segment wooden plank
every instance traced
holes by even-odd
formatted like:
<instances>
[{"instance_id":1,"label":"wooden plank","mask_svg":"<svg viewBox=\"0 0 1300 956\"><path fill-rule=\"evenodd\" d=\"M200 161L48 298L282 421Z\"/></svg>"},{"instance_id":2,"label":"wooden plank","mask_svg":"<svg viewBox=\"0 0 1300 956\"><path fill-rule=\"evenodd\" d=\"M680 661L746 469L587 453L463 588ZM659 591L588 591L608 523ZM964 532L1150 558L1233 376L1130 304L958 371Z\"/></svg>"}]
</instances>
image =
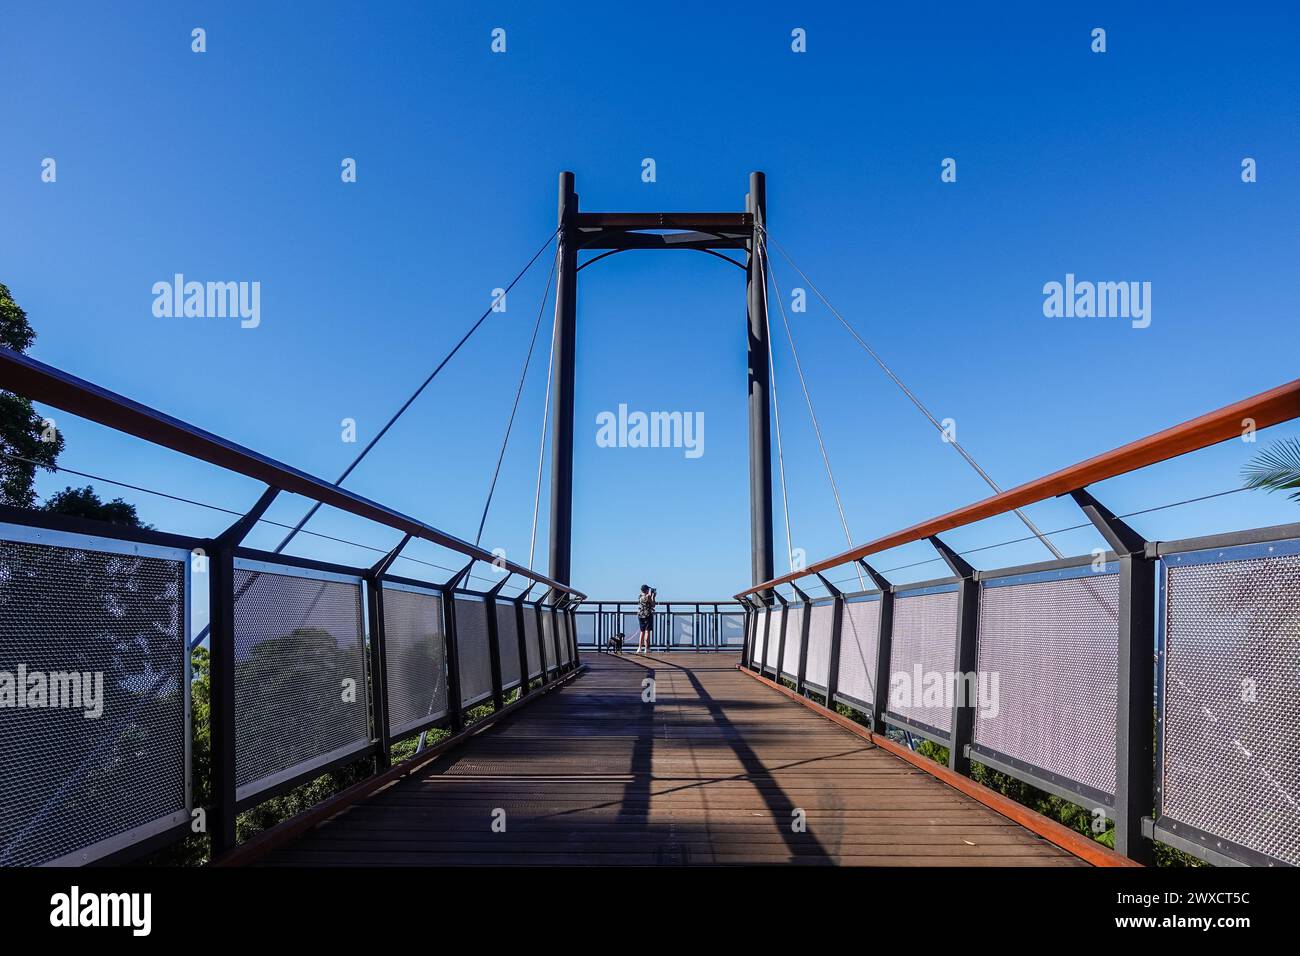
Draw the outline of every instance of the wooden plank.
<instances>
[{"instance_id":1,"label":"wooden plank","mask_svg":"<svg viewBox=\"0 0 1300 956\"><path fill-rule=\"evenodd\" d=\"M266 865L361 866L388 865L708 865L1077 866L1084 862L870 741L856 737L735 670L732 656L678 653L634 660L589 654L583 675L463 742L460 746L356 803L328 812L260 859ZM657 699L641 703L642 680L654 676ZM493 830L494 814L504 811L505 832ZM792 825L796 808L807 826L800 832Z\"/></svg>"}]
</instances>

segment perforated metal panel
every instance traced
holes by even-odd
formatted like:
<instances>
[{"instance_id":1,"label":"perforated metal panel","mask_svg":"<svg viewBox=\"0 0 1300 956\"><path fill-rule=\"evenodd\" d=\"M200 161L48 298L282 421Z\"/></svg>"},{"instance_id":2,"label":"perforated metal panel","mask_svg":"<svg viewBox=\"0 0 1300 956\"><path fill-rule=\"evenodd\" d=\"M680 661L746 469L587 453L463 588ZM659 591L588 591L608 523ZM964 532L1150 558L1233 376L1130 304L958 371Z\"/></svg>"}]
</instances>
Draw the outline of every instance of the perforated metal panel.
<instances>
[{"instance_id":1,"label":"perforated metal panel","mask_svg":"<svg viewBox=\"0 0 1300 956\"><path fill-rule=\"evenodd\" d=\"M561 664L568 665L571 661L572 655L570 641L570 621L567 612L556 612L556 618L558 633L559 657Z\"/></svg>"},{"instance_id":2,"label":"perforated metal panel","mask_svg":"<svg viewBox=\"0 0 1300 956\"><path fill-rule=\"evenodd\" d=\"M847 600L844 606L837 683L837 692L868 706L874 705L875 695L875 673L879 642L881 602L878 595Z\"/></svg>"},{"instance_id":3,"label":"perforated metal panel","mask_svg":"<svg viewBox=\"0 0 1300 956\"><path fill-rule=\"evenodd\" d=\"M1163 642L1160 801L1161 821L1194 828L1216 840L1294 865L1300 863L1300 658L1300 541L1274 543L1167 556L1161 597L1164 621Z\"/></svg>"},{"instance_id":4,"label":"perforated metal panel","mask_svg":"<svg viewBox=\"0 0 1300 956\"><path fill-rule=\"evenodd\" d=\"M802 632L805 609L803 605L792 605L786 609L787 620L785 635L785 643L781 668L785 675L793 680L797 678L803 636Z\"/></svg>"},{"instance_id":5,"label":"perforated metal panel","mask_svg":"<svg viewBox=\"0 0 1300 956\"><path fill-rule=\"evenodd\" d=\"M534 606L524 603L523 611L528 673L530 679L541 677L540 650L539 646L537 613Z\"/></svg>"},{"instance_id":6,"label":"perforated metal panel","mask_svg":"<svg viewBox=\"0 0 1300 956\"><path fill-rule=\"evenodd\" d=\"M808 646L805 668L805 680L825 689L829 676L829 668L834 610L833 601L813 605L810 611Z\"/></svg>"},{"instance_id":7,"label":"perforated metal panel","mask_svg":"<svg viewBox=\"0 0 1300 956\"><path fill-rule=\"evenodd\" d=\"M448 692L445 637L441 596L427 591L418 591L393 584L385 584L383 598L388 720L390 736L397 737L448 712Z\"/></svg>"},{"instance_id":8,"label":"perforated metal panel","mask_svg":"<svg viewBox=\"0 0 1300 956\"><path fill-rule=\"evenodd\" d=\"M492 680L486 603L481 599L458 594L455 599L455 624L459 662L460 694L462 706L470 706L492 696Z\"/></svg>"},{"instance_id":9,"label":"perforated metal panel","mask_svg":"<svg viewBox=\"0 0 1300 956\"><path fill-rule=\"evenodd\" d=\"M951 697L948 691L955 664L959 595L954 586L941 585L942 590L920 589L915 592L898 592L895 597L890 662L889 704L887 711L915 724L948 734L951 726Z\"/></svg>"},{"instance_id":10,"label":"perforated metal panel","mask_svg":"<svg viewBox=\"0 0 1300 956\"><path fill-rule=\"evenodd\" d=\"M188 819L188 655L186 651L189 552L0 524L0 738L0 866L88 862Z\"/></svg>"},{"instance_id":11,"label":"perforated metal panel","mask_svg":"<svg viewBox=\"0 0 1300 956\"><path fill-rule=\"evenodd\" d=\"M521 671L518 644L518 624L515 604L508 602L497 602L495 609L503 690L513 689L520 681Z\"/></svg>"},{"instance_id":12,"label":"perforated metal panel","mask_svg":"<svg viewBox=\"0 0 1300 956\"><path fill-rule=\"evenodd\" d=\"M785 611L783 606L770 607L764 662L764 666L773 669L777 668L782 632L782 623Z\"/></svg>"},{"instance_id":13,"label":"perforated metal panel","mask_svg":"<svg viewBox=\"0 0 1300 956\"><path fill-rule=\"evenodd\" d=\"M237 559L234 577L236 792L240 800L367 746L370 739L361 588L360 579L273 564Z\"/></svg>"},{"instance_id":14,"label":"perforated metal panel","mask_svg":"<svg viewBox=\"0 0 1300 956\"><path fill-rule=\"evenodd\" d=\"M555 623L552 609L548 606L543 606L541 610L543 633L543 650L545 666L548 672L556 668L555 633Z\"/></svg>"},{"instance_id":15,"label":"perforated metal panel","mask_svg":"<svg viewBox=\"0 0 1300 956\"><path fill-rule=\"evenodd\" d=\"M755 612L754 632L752 638L750 661L754 667L761 668L763 661L763 656L770 611L768 607L764 606Z\"/></svg>"},{"instance_id":16,"label":"perforated metal panel","mask_svg":"<svg viewBox=\"0 0 1300 956\"><path fill-rule=\"evenodd\" d=\"M1065 781L1082 785L1084 795L1114 795L1115 781L1118 630L1118 567L1114 563L1097 573L1089 566L984 580L981 586L977 667L980 682L973 737L975 745Z\"/></svg>"}]
</instances>

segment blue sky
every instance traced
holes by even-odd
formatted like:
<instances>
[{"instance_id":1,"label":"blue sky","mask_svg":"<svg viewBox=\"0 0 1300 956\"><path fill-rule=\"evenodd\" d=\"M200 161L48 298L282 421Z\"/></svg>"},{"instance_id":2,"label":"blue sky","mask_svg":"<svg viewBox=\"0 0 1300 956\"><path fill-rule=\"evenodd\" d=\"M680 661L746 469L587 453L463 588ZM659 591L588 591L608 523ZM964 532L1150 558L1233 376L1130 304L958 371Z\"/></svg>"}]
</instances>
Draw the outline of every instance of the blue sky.
<instances>
[{"instance_id":1,"label":"blue sky","mask_svg":"<svg viewBox=\"0 0 1300 956\"><path fill-rule=\"evenodd\" d=\"M340 441L340 420L354 417L364 443L554 228L557 172L573 169L584 209L741 210L750 169L767 172L770 230L820 287L1005 487L1296 377L1297 317L1297 15L1291 4L1248 5L1217 16L1180 4L998 4L997 13L940 4L906 10L783 3L655 4L382 4L258 5L55 3L12 7L0 32L0 274L39 331L35 357L329 479L360 447ZM574 583L595 597L623 597L648 580L668 599L725 597L749 582L743 275L723 262L692 253L625 253L580 277ZM347 487L472 539L547 274L543 261L356 472ZM791 319L855 542L982 498L987 490L819 304ZM62 465L237 509L253 504L258 485L56 412L67 441ZM794 543L812 559L846 547L780 326L773 327ZM483 544L527 560L545 377L546 332L528 379ZM1256 445L1232 442L1092 489L1117 513L1233 488ZM1250 492L1133 519L1149 538L1170 538L1300 520L1294 502ZM151 286L179 272L192 279L261 282L261 324L153 316ZM597 448L595 415L619 406L705 413L705 451ZM1065 278L1152 283L1152 323L1042 316L1043 284ZM162 529L210 535L229 519L214 512L104 485ZM396 536L343 515L322 513L309 527L381 548ZM954 546L976 548L1024 534L1005 517L951 532ZM304 537L294 552L368 565L367 551ZM997 567L1046 557L1037 543L978 553L976 566ZM1078 511L1058 500L1029 509L1045 530L1079 523ZM886 569L934 557L923 544L878 558ZM1057 538L1067 552L1089 551L1098 541L1087 531ZM271 516L293 522L307 505L287 497ZM899 581L938 576L934 563L897 572ZM1242 157L1258 160L1258 183L1241 183ZM1090 53L1090 30L1107 29L1107 53ZM790 51L792 28L807 29L808 53ZM42 158L57 159L58 182L40 182ZM357 159L358 182L340 182L342 158ZM508 31L505 55L489 51L493 27ZM207 29L207 53L190 51L192 28ZM957 159L957 182L940 182L942 158ZM774 256L782 289L803 284ZM656 159L657 183L641 182L643 158ZM415 545L410 554L447 565L449 557ZM276 529L261 529L249 543L273 547ZM786 545L777 497L778 569ZM44 494L77 478L42 477ZM1285 425L1261 434L1260 443L1298 431ZM545 508L537 557L545 563Z\"/></svg>"}]
</instances>

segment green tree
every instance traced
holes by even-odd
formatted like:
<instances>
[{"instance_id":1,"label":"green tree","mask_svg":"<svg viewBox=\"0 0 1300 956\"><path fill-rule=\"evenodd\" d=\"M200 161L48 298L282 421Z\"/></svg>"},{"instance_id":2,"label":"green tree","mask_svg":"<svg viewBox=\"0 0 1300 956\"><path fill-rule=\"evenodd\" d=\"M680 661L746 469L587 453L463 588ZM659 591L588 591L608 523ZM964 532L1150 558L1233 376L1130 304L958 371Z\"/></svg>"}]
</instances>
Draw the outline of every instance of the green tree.
<instances>
[{"instance_id":1,"label":"green tree","mask_svg":"<svg viewBox=\"0 0 1300 956\"><path fill-rule=\"evenodd\" d=\"M80 488L69 487L48 497L42 507L44 511L101 521L120 526L150 530L151 526L141 523L135 506L118 497L106 503L100 499L90 485Z\"/></svg>"},{"instance_id":2,"label":"green tree","mask_svg":"<svg viewBox=\"0 0 1300 956\"><path fill-rule=\"evenodd\" d=\"M1246 487L1273 491L1290 491L1291 500L1300 501L1300 439L1292 438L1276 442L1261 451L1241 470Z\"/></svg>"},{"instance_id":3,"label":"green tree","mask_svg":"<svg viewBox=\"0 0 1300 956\"><path fill-rule=\"evenodd\" d=\"M43 417L37 413L29 399L0 389L0 503L21 507L31 507L35 502L34 480L37 467L53 471L58 454L63 450L63 438L56 430L46 427ZM8 287L0 282L0 346L25 353L36 337L24 311L15 302Z\"/></svg>"}]
</instances>

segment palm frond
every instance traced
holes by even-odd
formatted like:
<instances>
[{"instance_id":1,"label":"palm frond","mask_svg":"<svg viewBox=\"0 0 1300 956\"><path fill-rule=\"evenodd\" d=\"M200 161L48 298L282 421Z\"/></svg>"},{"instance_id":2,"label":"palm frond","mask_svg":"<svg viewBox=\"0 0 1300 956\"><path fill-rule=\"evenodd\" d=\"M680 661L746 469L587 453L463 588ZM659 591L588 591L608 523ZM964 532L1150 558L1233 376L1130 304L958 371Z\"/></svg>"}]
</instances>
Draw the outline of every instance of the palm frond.
<instances>
[{"instance_id":1,"label":"palm frond","mask_svg":"<svg viewBox=\"0 0 1300 956\"><path fill-rule=\"evenodd\" d=\"M1296 489L1287 497L1300 502L1300 437L1277 442L1260 451L1253 460L1243 467L1242 476L1246 487L1274 491Z\"/></svg>"}]
</instances>

